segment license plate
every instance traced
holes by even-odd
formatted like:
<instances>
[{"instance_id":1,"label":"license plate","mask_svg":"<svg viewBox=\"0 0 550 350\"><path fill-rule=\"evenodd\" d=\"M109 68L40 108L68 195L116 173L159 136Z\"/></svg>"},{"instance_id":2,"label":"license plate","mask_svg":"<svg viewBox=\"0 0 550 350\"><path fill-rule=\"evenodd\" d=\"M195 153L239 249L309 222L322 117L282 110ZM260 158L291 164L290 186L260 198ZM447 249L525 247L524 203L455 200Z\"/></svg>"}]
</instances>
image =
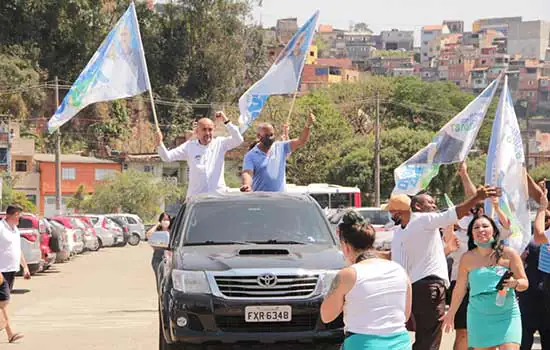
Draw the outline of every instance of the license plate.
<instances>
[{"instance_id":1,"label":"license plate","mask_svg":"<svg viewBox=\"0 0 550 350\"><path fill-rule=\"evenodd\" d=\"M283 305L279 306L249 306L245 307L245 322L290 322L292 318L292 311L291 306L287 305Z\"/></svg>"}]
</instances>

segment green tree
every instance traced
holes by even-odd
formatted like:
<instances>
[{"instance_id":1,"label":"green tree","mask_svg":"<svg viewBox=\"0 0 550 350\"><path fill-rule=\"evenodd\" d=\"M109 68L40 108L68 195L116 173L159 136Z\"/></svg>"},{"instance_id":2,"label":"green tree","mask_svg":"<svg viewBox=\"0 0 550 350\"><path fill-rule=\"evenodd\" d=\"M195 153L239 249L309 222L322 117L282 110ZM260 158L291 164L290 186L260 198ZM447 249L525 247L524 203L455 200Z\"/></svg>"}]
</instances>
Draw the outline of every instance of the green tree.
<instances>
[{"instance_id":1,"label":"green tree","mask_svg":"<svg viewBox=\"0 0 550 350\"><path fill-rule=\"evenodd\" d=\"M2 187L1 210L5 211L8 205L15 205L21 207L24 211L34 213L36 212L36 207L26 196L23 192L19 191L13 189L13 180L6 171L1 174L2 178Z\"/></svg>"},{"instance_id":2,"label":"green tree","mask_svg":"<svg viewBox=\"0 0 550 350\"><path fill-rule=\"evenodd\" d=\"M80 184L77 189L75 193L73 195L68 201L67 206L69 208L75 209L76 212L80 212L84 207L85 202L87 195L86 191L85 190L85 186L82 184Z\"/></svg>"},{"instance_id":3,"label":"green tree","mask_svg":"<svg viewBox=\"0 0 550 350\"><path fill-rule=\"evenodd\" d=\"M105 182L97 186L94 193L84 201L83 207L86 211L93 212L114 212L118 210L123 212L136 214L145 219L151 218L159 213L160 209L160 204L167 198L174 200L182 195L175 185L165 182L155 178L150 174L133 170L129 170L124 172L116 174Z\"/></svg>"},{"instance_id":4,"label":"green tree","mask_svg":"<svg viewBox=\"0 0 550 350\"><path fill-rule=\"evenodd\" d=\"M546 179L550 179L550 163L545 163L533 168L529 171L529 173L534 180L538 182L539 181L541 181L546 178Z\"/></svg>"}]
</instances>

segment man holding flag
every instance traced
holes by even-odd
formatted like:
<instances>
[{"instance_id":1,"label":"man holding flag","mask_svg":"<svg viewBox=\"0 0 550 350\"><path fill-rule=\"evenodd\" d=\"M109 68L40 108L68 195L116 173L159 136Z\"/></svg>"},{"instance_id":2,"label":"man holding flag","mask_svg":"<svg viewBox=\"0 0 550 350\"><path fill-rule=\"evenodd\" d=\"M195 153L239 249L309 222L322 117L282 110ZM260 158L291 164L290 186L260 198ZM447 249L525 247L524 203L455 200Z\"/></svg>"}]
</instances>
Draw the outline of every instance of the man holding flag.
<instances>
[{"instance_id":1,"label":"man holding flag","mask_svg":"<svg viewBox=\"0 0 550 350\"><path fill-rule=\"evenodd\" d=\"M281 192L285 190L286 174L286 161L288 155L304 145L309 139L311 126L315 123L315 116L310 113L300 137L289 141L275 141L275 133L272 124L262 124L258 131L257 137L259 141L244 157L242 172L242 181L241 192L247 192L254 191Z\"/></svg>"},{"instance_id":2,"label":"man holding flag","mask_svg":"<svg viewBox=\"0 0 550 350\"><path fill-rule=\"evenodd\" d=\"M201 193L216 192L223 192L227 190L224 178L224 161L225 153L230 150L239 146L243 142L243 138L237 127L231 123L231 122L222 111L216 113L216 119L224 123L230 136L228 137L213 137L215 126L214 122L207 118L203 118L198 121L195 130L196 139L189 140L176 148L168 151L162 142L163 138L161 131L158 132L156 141L161 159L166 162L181 161L186 161L189 169L189 182L187 192L187 197Z\"/></svg>"}]
</instances>

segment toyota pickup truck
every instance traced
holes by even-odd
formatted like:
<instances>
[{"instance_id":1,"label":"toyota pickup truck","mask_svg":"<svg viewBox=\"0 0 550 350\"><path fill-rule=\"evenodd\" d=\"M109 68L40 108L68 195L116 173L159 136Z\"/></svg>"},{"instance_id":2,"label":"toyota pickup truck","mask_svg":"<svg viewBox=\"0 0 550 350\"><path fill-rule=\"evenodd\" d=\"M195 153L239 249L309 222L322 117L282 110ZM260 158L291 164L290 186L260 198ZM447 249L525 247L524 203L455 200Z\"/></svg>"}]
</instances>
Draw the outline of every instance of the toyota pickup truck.
<instances>
[{"instance_id":1,"label":"toyota pickup truck","mask_svg":"<svg viewBox=\"0 0 550 350\"><path fill-rule=\"evenodd\" d=\"M337 239L317 202L308 195L284 193L227 193L194 196L182 206L172 225L170 232L155 232L148 241L153 247L164 250L164 260L158 267L159 350L172 350L207 349L217 345L224 350L239 344L266 346L271 349L276 344L297 344L299 349L338 349L344 337L342 317L326 325L320 319L320 306L336 274L345 264Z\"/></svg>"}]
</instances>

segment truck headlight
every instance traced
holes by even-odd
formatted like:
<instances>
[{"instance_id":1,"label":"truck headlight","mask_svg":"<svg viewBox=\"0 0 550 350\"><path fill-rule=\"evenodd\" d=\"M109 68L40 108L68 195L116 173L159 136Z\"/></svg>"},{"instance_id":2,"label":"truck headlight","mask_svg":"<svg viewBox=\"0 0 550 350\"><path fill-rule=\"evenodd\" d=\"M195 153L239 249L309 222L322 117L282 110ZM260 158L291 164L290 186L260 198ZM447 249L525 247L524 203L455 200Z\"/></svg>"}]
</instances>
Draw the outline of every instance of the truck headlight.
<instances>
[{"instance_id":1,"label":"truck headlight","mask_svg":"<svg viewBox=\"0 0 550 350\"><path fill-rule=\"evenodd\" d=\"M336 275L338 274L339 270L329 270L324 272L321 276L320 292L323 296L327 294L329 291L332 283Z\"/></svg>"},{"instance_id":2,"label":"truck headlight","mask_svg":"<svg viewBox=\"0 0 550 350\"><path fill-rule=\"evenodd\" d=\"M208 281L204 272L200 271L195 271L173 270L172 273L173 288L177 290L185 293L194 294L210 294L211 292Z\"/></svg>"}]
</instances>

